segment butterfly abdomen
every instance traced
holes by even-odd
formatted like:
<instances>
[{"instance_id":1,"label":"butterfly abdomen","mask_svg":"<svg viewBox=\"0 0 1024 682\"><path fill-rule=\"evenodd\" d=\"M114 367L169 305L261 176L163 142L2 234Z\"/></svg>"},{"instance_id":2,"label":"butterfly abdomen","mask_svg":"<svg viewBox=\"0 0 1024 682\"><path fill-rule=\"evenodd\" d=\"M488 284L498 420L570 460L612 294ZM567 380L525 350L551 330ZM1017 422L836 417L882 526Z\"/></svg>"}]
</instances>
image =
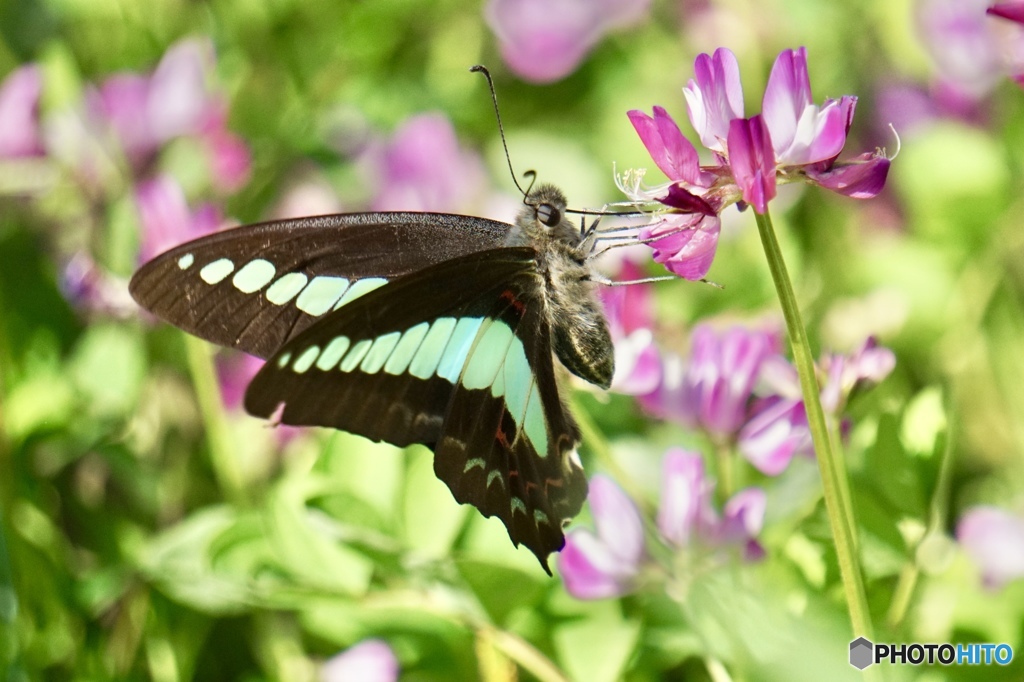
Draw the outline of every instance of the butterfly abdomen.
<instances>
[{"instance_id":1,"label":"butterfly abdomen","mask_svg":"<svg viewBox=\"0 0 1024 682\"><path fill-rule=\"evenodd\" d=\"M601 308L595 297L588 267L572 246L566 245L550 252L545 259L549 312L552 329L552 347L562 364L574 374L597 386L607 389L611 383L614 370L614 352L609 330Z\"/></svg>"}]
</instances>

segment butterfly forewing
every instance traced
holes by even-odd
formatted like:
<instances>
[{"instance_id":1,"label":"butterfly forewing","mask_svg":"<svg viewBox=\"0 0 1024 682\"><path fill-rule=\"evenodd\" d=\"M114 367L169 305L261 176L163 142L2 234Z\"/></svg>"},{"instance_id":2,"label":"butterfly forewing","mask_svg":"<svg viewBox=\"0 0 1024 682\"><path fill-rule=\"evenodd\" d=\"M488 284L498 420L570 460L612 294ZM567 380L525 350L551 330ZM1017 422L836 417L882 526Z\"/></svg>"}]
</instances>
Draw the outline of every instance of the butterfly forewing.
<instances>
[{"instance_id":1,"label":"butterfly forewing","mask_svg":"<svg viewBox=\"0 0 1024 682\"><path fill-rule=\"evenodd\" d=\"M330 426L399 445L422 443L435 450L435 473L447 484L458 501L475 505L485 516L499 516L514 542L531 548L547 569L546 556L564 545L562 522L578 513L586 496L586 481L575 457L579 431L560 401L553 369L548 312L532 248L501 248L446 261L398 279L322 318L279 350L252 381L246 395L246 409L255 415L269 417L283 404L280 419L286 424Z\"/></svg>"},{"instance_id":2,"label":"butterfly forewing","mask_svg":"<svg viewBox=\"0 0 1024 682\"><path fill-rule=\"evenodd\" d=\"M277 221L231 229L184 244L158 256L138 270L130 283L130 292L137 302L152 313L201 338L266 358L317 319L394 278L458 256L501 246L512 226L499 222L456 215L417 213L368 213L333 215Z\"/></svg>"}]
</instances>

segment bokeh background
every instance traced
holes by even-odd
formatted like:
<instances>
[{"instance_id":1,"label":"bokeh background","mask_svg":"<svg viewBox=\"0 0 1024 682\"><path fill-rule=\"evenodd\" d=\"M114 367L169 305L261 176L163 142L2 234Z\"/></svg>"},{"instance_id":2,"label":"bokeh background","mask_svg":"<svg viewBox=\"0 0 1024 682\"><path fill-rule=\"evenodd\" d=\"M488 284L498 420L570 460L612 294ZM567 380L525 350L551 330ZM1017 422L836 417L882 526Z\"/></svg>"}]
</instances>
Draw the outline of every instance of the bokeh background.
<instances>
[{"instance_id":1,"label":"bokeh background","mask_svg":"<svg viewBox=\"0 0 1024 682\"><path fill-rule=\"evenodd\" d=\"M847 654L851 633L813 462L799 457L783 474L769 477L737 458L740 479L767 491L761 561L722 560L710 571L684 548L653 562L614 598L580 600L542 572L530 552L513 548L501 524L454 503L423 448L397 449L336 431L271 428L241 411L241 395L259 362L199 342L141 312L127 295L127 279L142 261L179 242L228 224L315 213L381 209L446 210L510 220L518 207L484 81L467 67L484 62L494 74L513 164L565 189L573 206L595 208L620 200L612 168L654 167L626 117L626 110L665 106L690 134L682 92L697 54L728 46L740 60L749 113L755 113L773 60L782 49L806 45L815 97L859 96L848 154L884 147L895 157L885 192L860 203L804 185L788 187L771 206L814 346L849 353L871 335L895 352L895 371L849 405L847 445L868 595L879 642L1006 642L1018 651L1010 666L888 668L889 679L1010 680L1024 675L1024 516L1024 92L1013 78L1024 69L1024 41L1016 24L983 14L987 3L973 0L779 0L665 1L265 0L0 0L0 396L0 667L7 679L476 680L854 680ZM724 289L678 280L653 286L652 336L659 352L686 356L691 331L700 323L782 328L752 216L730 208L710 277ZM564 384L585 427L584 464L617 480L649 520L657 504L662 456L677 445L712 454L697 429L653 416L634 397ZM967 546L957 523L983 504L1001 511L981 542ZM573 525L591 527L587 509ZM640 257L646 273L663 271Z\"/></svg>"}]
</instances>

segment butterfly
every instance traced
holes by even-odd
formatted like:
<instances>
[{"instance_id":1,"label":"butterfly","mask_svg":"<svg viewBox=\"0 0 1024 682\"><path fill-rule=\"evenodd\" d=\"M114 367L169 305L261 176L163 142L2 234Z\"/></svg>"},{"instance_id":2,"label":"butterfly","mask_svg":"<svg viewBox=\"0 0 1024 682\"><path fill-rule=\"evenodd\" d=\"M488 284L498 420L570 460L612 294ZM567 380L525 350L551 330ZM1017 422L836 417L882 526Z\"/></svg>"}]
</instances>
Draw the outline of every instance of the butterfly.
<instances>
[{"instance_id":1,"label":"butterfly","mask_svg":"<svg viewBox=\"0 0 1024 682\"><path fill-rule=\"evenodd\" d=\"M565 546L563 527L581 510L588 488L579 456L580 430L560 396L553 355L573 374L608 389L614 369L612 338L594 291L590 263L596 232L566 220L566 198L557 188L544 184L528 194L515 224L459 215L415 212L353 213L272 221L228 230L175 247L142 266L131 279L130 293L144 309L198 337L268 359L247 388L244 404L248 413L287 424L331 427L400 446L420 443L434 450L434 470L459 502L475 506L483 515L499 517L515 546L526 545L550 575L547 556Z\"/></svg>"}]
</instances>

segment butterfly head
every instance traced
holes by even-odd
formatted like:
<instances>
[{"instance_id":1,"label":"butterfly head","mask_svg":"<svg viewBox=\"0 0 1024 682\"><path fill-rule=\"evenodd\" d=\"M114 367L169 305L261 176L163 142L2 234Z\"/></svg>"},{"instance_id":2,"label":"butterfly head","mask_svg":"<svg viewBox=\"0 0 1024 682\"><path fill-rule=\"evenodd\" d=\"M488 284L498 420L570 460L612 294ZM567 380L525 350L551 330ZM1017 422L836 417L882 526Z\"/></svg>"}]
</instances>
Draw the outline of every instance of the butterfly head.
<instances>
[{"instance_id":1,"label":"butterfly head","mask_svg":"<svg viewBox=\"0 0 1024 682\"><path fill-rule=\"evenodd\" d=\"M564 195L556 186L544 184L529 193L524 200L524 206L516 220L516 225L509 239L509 245L542 245L553 240L574 247L578 246L582 240L581 230L566 218L567 203Z\"/></svg>"}]
</instances>

